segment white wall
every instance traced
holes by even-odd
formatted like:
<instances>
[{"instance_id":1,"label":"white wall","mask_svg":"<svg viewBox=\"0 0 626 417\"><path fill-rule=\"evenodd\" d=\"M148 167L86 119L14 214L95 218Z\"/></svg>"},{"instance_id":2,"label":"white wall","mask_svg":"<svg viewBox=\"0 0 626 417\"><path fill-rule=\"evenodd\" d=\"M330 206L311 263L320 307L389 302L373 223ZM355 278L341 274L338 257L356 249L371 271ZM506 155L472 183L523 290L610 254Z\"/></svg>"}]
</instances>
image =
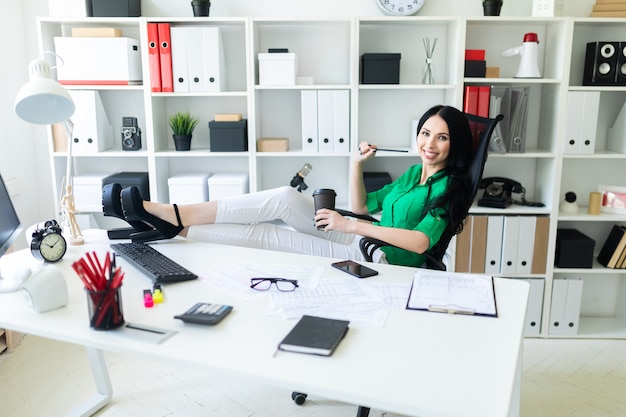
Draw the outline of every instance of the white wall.
<instances>
[{"instance_id":1,"label":"white wall","mask_svg":"<svg viewBox=\"0 0 626 417\"><path fill-rule=\"evenodd\" d=\"M21 86L28 80L27 67L30 60L37 57L36 28L34 16L40 13L47 14L47 0L28 0L24 1L0 0L0 39L4 40L3 44L4 54L0 68L0 166L0 172L8 188L22 224L27 227L42 220L54 216L52 196L50 192L50 179L45 128L31 125L20 120L13 111L14 99ZM26 239L19 239L14 246L19 249L26 246Z\"/></svg>"},{"instance_id":2,"label":"white wall","mask_svg":"<svg viewBox=\"0 0 626 417\"><path fill-rule=\"evenodd\" d=\"M13 112L13 101L18 90L27 80L27 64L38 55L36 26L35 17L48 15L48 6L61 5L66 8L68 4L80 5L83 0L0 0L0 39L5 39L3 63L0 67L0 138L0 172L14 194L13 199L23 224L27 226L54 217L53 197L51 193L49 161L47 155L46 135L44 127L30 125L18 119ZM212 0L211 16L218 17L257 16L289 17L317 17L382 16L374 0ZM427 0L419 15L444 15L482 16L482 0ZM190 0L142 0L142 16L166 17L192 16ZM532 0L504 0L501 16L530 16ZM595 0L564 0L566 16L588 16ZM22 247L26 243L21 239L17 246Z\"/></svg>"}]
</instances>

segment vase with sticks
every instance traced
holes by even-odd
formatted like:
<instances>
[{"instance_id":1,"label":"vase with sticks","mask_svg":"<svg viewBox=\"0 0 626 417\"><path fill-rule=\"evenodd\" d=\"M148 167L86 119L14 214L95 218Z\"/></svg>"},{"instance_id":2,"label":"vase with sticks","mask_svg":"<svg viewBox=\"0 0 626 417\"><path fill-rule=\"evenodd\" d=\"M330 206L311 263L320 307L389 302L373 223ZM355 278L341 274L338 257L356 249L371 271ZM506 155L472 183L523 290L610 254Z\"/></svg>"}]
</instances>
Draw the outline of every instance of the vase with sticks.
<instances>
[{"instance_id":1,"label":"vase with sticks","mask_svg":"<svg viewBox=\"0 0 626 417\"><path fill-rule=\"evenodd\" d=\"M432 60L437 42L438 38L434 38L431 45L431 39L426 37L427 38L423 38L423 44L425 49L426 57L425 64L423 68L422 77L422 84L435 84L434 72L433 67L433 62Z\"/></svg>"}]
</instances>

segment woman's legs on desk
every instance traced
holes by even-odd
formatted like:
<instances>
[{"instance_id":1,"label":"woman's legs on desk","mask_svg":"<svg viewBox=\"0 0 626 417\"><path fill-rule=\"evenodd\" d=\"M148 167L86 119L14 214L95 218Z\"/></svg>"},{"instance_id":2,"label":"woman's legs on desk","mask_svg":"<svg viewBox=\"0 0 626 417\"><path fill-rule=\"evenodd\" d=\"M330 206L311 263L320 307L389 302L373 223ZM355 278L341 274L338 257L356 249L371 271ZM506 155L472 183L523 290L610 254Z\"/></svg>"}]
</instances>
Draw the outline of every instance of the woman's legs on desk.
<instances>
[{"instance_id":1,"label":"woman's legs on desk","mask_svg":"<svg viewBox=\"0 0 626 417\"><path fill-rule=\"evenodd\" d=\"M363 260L359 247L361 236L343 233L333 230L326 232L317 230L313 218L315 212L313 201L289 186L201 203L178 206L181 222L185 227L178 235L195 240L241 246L346 259ZM144 201L143 206L147 212L174 225L179 223L172 205ZM284 222L289 228L272 223L277 220Z\"/></svg>"}]
</instances>

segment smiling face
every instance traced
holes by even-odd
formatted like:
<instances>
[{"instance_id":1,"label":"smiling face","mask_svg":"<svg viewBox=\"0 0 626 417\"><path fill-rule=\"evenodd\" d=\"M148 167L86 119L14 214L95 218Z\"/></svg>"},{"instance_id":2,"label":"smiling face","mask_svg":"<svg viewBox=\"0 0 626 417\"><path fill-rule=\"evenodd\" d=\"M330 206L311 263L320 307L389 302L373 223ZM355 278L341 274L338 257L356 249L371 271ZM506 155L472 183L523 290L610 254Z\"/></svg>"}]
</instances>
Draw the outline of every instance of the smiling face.
<instances>
[{"instance_id":1,"label":"smiling face","mask_svg":"<svg viewBox=\"0 0 626 417\"><path fill-rule=\"evenodd\" d=\"M417 136L417 149L421 157L424 167L432 174L445 168L450 149L450 137L448 125L439 115L433 115L424 123Z\"/></svg>"}]
</instances>

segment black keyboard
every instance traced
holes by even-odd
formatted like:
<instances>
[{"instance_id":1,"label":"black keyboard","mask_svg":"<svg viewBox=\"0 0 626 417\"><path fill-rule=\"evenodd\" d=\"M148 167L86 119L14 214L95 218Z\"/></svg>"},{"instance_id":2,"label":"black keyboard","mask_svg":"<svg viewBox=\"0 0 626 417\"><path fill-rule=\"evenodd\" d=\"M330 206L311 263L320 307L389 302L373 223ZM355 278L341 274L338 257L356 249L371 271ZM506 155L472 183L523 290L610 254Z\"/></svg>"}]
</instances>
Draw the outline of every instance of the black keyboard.
<instances>
[{"instance_id":1,"label":"black keyboard","mask_svg":"<svg viewBox=\"0 0 626 417\"><path fill-rule=\"evenodd\" d=\"M198 276L158 251L145 243L117 243L109 245L117 254L151 278L154 284L172 283L192 280L198 278Z\"/></svg>"}]
</instances>

